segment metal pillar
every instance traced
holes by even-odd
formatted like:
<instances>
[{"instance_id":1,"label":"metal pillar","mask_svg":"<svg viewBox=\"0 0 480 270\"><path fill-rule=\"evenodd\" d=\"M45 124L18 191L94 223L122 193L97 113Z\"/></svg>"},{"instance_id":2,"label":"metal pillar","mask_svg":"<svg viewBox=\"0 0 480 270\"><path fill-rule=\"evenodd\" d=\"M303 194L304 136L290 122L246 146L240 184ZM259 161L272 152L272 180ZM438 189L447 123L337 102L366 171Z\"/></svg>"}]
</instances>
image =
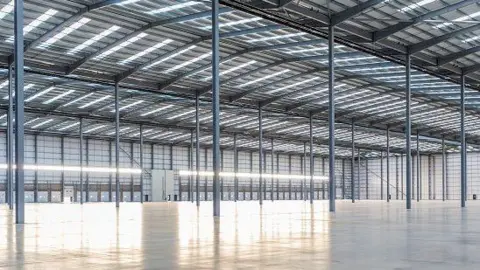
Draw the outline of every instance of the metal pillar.
<instances>
[{"instance_id":1,"label":"metal pillar","mask_svg":"<svg viewBox=\"0 0 480 270\"><path fill-rule=\"evenodd\" d=\"M204 170L207 171L208 169L208 149L205 148L204 151ZM205 201L208 201L208 179L206 176L204 179L204 183Z\"/></svg>"},{"instance_id":2,"label":"metal pillar","mask_svg":"<svg viewBox=\"0 0 480 270\"><path fill-rule=\"evenodd\" d=\"M117 209L120 205L120 177L119 173L120 153L120 137L119 132L120 126L119 103L119 85L117 81L115 84L115 192L116 196L115 200Z\"/></svg>"},{"instance_id":3,"label":"metal pillar","mask_svg":"<svg viewBox=\"0 0 480 270\"><path fill-rule=\"evenodd\" d=\"M89 202L89 173L87 170L86 174L85 183L85 195L86 193L85 200L87 202ZM85 139L85 152L86 166L88 169L89 165L89 140L87 139Z\"/></svg>"},{"instance_id":4,"label":"metal pillar","mask_svg":"<svg viewBox=\"0 0 480 270\"><path fill-rule=\"evenodd\" d=\"M134 179L133 174L131 174L130 181L130 201L133 202L134 200ZM134 165L134 151L133 142L131 142L130 145L130 153L131 159L130 157L131 164L132 169Z\"/></svg>"},{"instance_id":5,"label":"metal pillar","mask_svg":"<svg viewBox=\"0 0 480 270\"><path fill-rule=\"evenodd\" d=\"M314 156L313 151L314 153L313 146L313 117L312 113L310 113L309 124L310 146L309 144L310 152L310 195L309 193L310 204L313 204L314 194L314 185L313 181L314 173Z\"/></svg>"},{"instance_id":6,"label":"metal pillar","mask_svg":"<svg viewBox=\"0 0 480 270\"><path fill-rule=\"evenodd\" d=\"M276 182L276 199L279 200L280 200L279 195L280 186L279 185L279 178L277 177ZM280 172L279 158L279 154L276 154L276 173L277 175L278 176ZM283 198L285 198L285 194L283 191Z\"/></svg>"},{"instance_id":7,"label":"metal pillar","mask_svg":"<svg viewBox=\"0 0 480 270\"><path fill-rule=\"evenodd\" d=\"M291 163L292 165L292 155L288 155L288 171L290 176L291 174L292 168ZM288 197L290 201L292 198L292 181L290 177L288 183L289 192L289 196Z\"/></svg>"},{"instance_id":8,"label":"metal pillar","mask_svg":"<svg viewBox=\"0 0 480 270\"><path fill-rule=\"evenodd\" d=\"M444 135L442 135L442 201L445 201L446 197L446 152Z\"/></svg>"},{"instance_id":9,"label":"metal pillar","mask_svg":"<svg viewBox=\"0 0 480 270\"><path fill-rule=\"evenodd\" d=\"M274 201L274 176L273 178L274 172L274 141L272 137L271 142L271 191L270 189L271 200Z\"/></svg>"},{"instance_id":10,"label":"metal pillar","mask_svg":"<svg viewBox=\"0 0 480 270\"><path fill-rule=\"evenodd\" d=\"M390 202L391 197L390 190L390 164L389 160L390 154L390 142L389 127L387 127L387 146L386 161L387 165L386 169L387 179L387 202Z\"/></svg>"},{"instance_id":11,"label":"metal pillar","mask_svg":"<svg viewBox=\"0 0 480 270\"><path fill-rule=\"evenodd\" d=\"M361 198L361 184L360 179L361 179L360 175L361 161L360 152L360 148L357 148L357 161L358 159L357 168L357 177L358 195L358 200L362 199Z\"/></svg>"},{"instance_id":12,"label":"metal pillar","mask_svg":"<svg viewBox=\"0 0 480 270\"><path fill-rule=\"evenodd\" d=\"M237 202L238 200L238 179L237 175L238 171L238 158L237 139L237 134L234 134L234 171L235 175L234 180L234 201Z\"/></svg>"},{"instance_id":13,"label":"metal pillar","mask_svg":"<svg viewBox=\"0 0 480 270\"><path fill-rule=\"evenodd\" d=\"M24 0L15 0L14 5L14 48L15 82L15 161L16 167L15 188L16 222L18 224L23 224L25 220L25 213L24 209L25 205L24 196L24 38L23 34L24 22Z\"/></svg>"},{"instance_id":14,"label":"metal pillar","mask_svg":"<svg viewBox=\"0 0 480 270\"><path fill-rule=\"evenodd\" d=\"M461 165L461 207L465 207L466 203L465 202L467 198L466 194L467 176L467 171L466 164L467 166L466 154L466 150L465 127L465 76L462 72L461 79L461 89L460 93L461 95L460 99L461 127Z\"/></svg>"},{"instance_id":15,"label":"metal pillar","mask_svg":"<svg viewBox=\"0 0 480 270\"><path fill-rule=\"evenodd\" d=\"M250 152L250 159L249 161L250 173L253 173L253 152ZM253 200L253 178L250 178L250 200Z\"/></svg>"},{"instance_id":16,"label":"metal pillar","mask_svg":"<svg viewBox=\"0 0 480 270\"><path fill-rule=\"evenodd\" d=\"M369 174L368 163L368 159L366 159L365 162L365 171L366 187L366 198L368 201L369 197Z\"/></svg>"},{"instance_id":17,"label":"metal pillar","mask_svg":"<svg viewBox=\"0 0 480 270\"><path fill-rule=\"evenodd\" d=\"M79 138L79 144L80 152L79 150L80 169L80 204L83 204L83 189L84 191L83 184L83 158L83 118L80 118Z\"/></svg>"},{"instance_id":18,"label":"metal pillar","mask_svg":"<svg viewBox=\"0 0 480 270\"><path fill-rule=\"evenodd\" d=\"M196 165L196 188L195 186L196 194L196 205L199 206L200 204L200 178L199 174L200 170L200 142L199 144L200 136L200 130L199 109L199 94L198 92L196 93L195 108L196 108L195 115L196 126L195 129L196 134L195 135L196 159L195 161Z\"/></svg>"},{"instance_id":19,"label":"metal pillar","mask_svg":"<svg viewBox=\"0 0 480 270\"><path fill-rule=\"evenodd\" d=\"M65 192L65 174L63 169L61 172L61 202L64 202ZM61 166L63 167L65 164L65 159L64 142L64 138L62 135L61 140Z\"/></svg>"},{"instance_id":20,"label":"metal pillar","mask_svg":"<svg viewBox=\"0 0 480 270\"><path fill-rule=\"evenodd\" d=\"M222 177L220 177L220 200L224 200L224 178ZM220 151L220 171L223 171L224 169L224 151L222 148Z\"/></svg>"},{"instance_id":21,"label":"metal pillar","mask_svg":"<svg viewBox=\"0 0 480 270\"><path fill-rule=\"evenodd\" d=\"M139 128L140 130L139 134L140 146L139 152L140 158L140 167L141 171L140 176L140 202L143 203L144 201L144 173L143 154L143 146L144 142L143 133L143 127L141 124Z\"/></svg>"},{"instance_id":22,"label":"metal pillar","mask_svg":"<svg viewBox=\"0 0 480 270\"><path fill-rule=\"evenodd\" d=\"M13 140L14 136L13 127L13 118L14 114L13 107L14 109L13 92L13 64L9 62L9 76L8 95L9 99L8 101L7 126L7 183L7 187L6 198L8 201L9 209L13 209L13 177L14 173L13 164Z\"/></svg>"},{"instance_id":23,"label":"metal pillar","mask_svg":"<svg viewBox=\"0 0 480 270\"><path fill-rule=\"evenodd\" d=\"M399 157L397 156L395 156L395 163L396 169L395 167L396 173L395 175L396 179L396 183L395 187L396 191L396 200L399 200L399 161L398 163Z\"/></svg>"},{"instance_id":24,"label":"metal pillar","mask_svg":"<svg viewBox=\"0 0 480 270\"><path fill-rule=\"evenodd\" d=\"M345 199L345 159L342 159L342 199Z\"/></svg>"},{"instance_id":25,"label":"metal pillar","mask_svg":"<svg viewBox=\"0 0 480 270\"><path fill-rule=\"evenodd\" d=\"M304 144L304 156L301 156L300 157L300 161L301 173L303 177L304 178L305 176L305 164L304 157L306 154L305 153L306 149ZM303 185L304 179L303 180L302 178L300 185L300 198L302 201L304 196L304 192Z\"/></svg>"},{"instance_id":26,"label":"metal pillar","mask_svg":"<svg viewBox=\"0 0 480 270\"><path fill-rule=\"evenodd\" d=\"M259 124L259 187L257 195L260 205L264 204L263 203L262 192L263 170L263 163L262 165L263 159L263 130L262 123L263 119L262 110L260 106L259 107L259 112L258 118Z\"/></svg>"},{"instance_id":27,"label":"metal pillar","mask_svg":"<svg viewBox=\"0 0 480 270\"><path fill-rule=\"evenodd\" d=\"M411 209L411 198L412 170L411 165L412 167L411 154L411 90L410 86L411 72L411 58L409 53L407 53L406 58L406 125L405 129L406 145L406 204L406 209Z\"/></svg>"},{"instance_id":28,"label":"metal pillar","mask_svg":"<svg viewBox=\"0 0 480 270\"><path fill-rule=\"evenodd\" d=\"M381 151L380 164L380 188L381 186L380 195L382 201L383 199L384 192L383 177L384 179L383 172L383 151Z\"/></svg>"},{"instance_id":29,"label":"metal pillar","mask_svg":"<svg viewBox=\"0 0 480 270\"><path fill-rule=\"evenodd\" d=\"M401 171L400 169L401 177L401 197L403 201L404 198L404 164L403 166L404 162L403 155L402 153L400 157L400 161Z\"/></svg>"},{"instance_id":30,"label":"metal pillar","mask_svg":"<svg viewBox=\"0 0 480 270\"><path fill-rule=\"evenodd\" d=\"M354 120L352 118L351 130L352 135L351 133L352 140L351 138L352 149L351 154L352 152L351 163L351 197L352 203L355 203L355 187L354 174L355 156L355 131Z\"/></svg>"},{"instance_id":31,"label":"metal pillar","mask_svg":"<svg viewBox=\"0 0 480 270\"><path fill-rule=\"evenodd\" d=\"M38 203L38 170L35 170L34 173L34 203ZM34 161L35 165L38 165L38 136L36 135L34 135Z\"/></svg>"},{"instance_id":32,"label":"metal pillar","mask_svg":"<svg viewBox=\"0 0 480 270\"><path fill-rule=\"evenodd\" d=\"M214 193L214 201L213 205L214 211L214 216L220 216L219 170L220 168L220 129L219 125L220 121L219 113L220 109L219 104L219 94L220 90L219 75L219 59L220 55L219 50L219 0L212 0L212 94L213 128L213 167L214 175L213 179Z\"/></svg>"},{"instance_id":33,"label":"metal pillar","mask_svg":"<svg viewBox=\"0 0 480 270\"><path fill-rule=\"evenodd\" d=\"M432 155L428 155L428 199L431 200L432 200Z\"/></svg>"},{"instance_id":34,"label":"metal pillar","mask_svg":"<svg viewBox=\"0 0 480 270\"><path fill-rule=\"evenodd\" d=\"M419 133L417 129L417 134L416 138L417 142L416 141L417 162L417 176L416 195L416 199L418 203L420 199L420 190L421 172L421 158L419 144Z\"/></svg>"},{"instance_id":35,"label":"metal pillar","mask_svg":"<svg viewBox=\"0 0 480 270\"><path fill-rule=\"evenodd\" d=\"M193 171L193 163L194 135L194 130L192 130L191 133L190 143L189 152L189 170L192 171ZM193 189L193 176L189 174L188 189L189 193L188 194L189 201L194 202Z\"/></svg>"},{"instance_id":36,"label":"metal pillar","mask_svg":"<svg viewBox=\"0 0 480 270\"><path fill-rule=\"evenodd\" d=\"M109 173L109 184L108 182L109 188L109 202L112 202L113 200L113 193L112 195L113 188L112 177L112 173ZM109 166L111 169L113 164L112 153L112 141L109 141Z\"/></svg>"},{"instance_id":37,"label":"metal pillar","mask_svg":"<svg viewBox=\"0 0 480 270\"><path fill-rule=\"evenodd\" d=\"M335 212L336 183L335 180L335 96L334 89L335 83L334 70L335 66L334 57L334 26L330 24L329 29L329 39L328 41L329 53L328 57L329 61L329 113L328 111L329 119L329 208L330 212Z\"/></svg>"}]
</instances>

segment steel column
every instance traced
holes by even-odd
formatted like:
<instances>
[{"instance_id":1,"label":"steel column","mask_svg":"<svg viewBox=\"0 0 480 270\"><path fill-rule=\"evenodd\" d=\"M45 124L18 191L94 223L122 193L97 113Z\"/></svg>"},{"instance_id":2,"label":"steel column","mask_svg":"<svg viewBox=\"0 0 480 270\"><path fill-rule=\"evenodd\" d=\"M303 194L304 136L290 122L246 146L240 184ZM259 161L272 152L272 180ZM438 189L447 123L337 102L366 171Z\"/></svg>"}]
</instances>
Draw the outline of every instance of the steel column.
<instances>
[{"instance_id":1,"label":"steel column","mask_svg":"<svg viewBox=\"0 0 480 270\"><path fill-rule=\"evenodd\" d=\"M369 178L368 159L366 159L365 162L365 171L366 187L366 198L368 201L369 197Z\"/></svg>"},{"instance_id":2,"label":"steel column","mask_svg":"<svg viewBox=\"0 0 480 270\"><path fill-rule=\"evenodd\" d=\"M143 153L143 147L144 142L143 133L143 127L141 124L139 128L140 130L139 134L140 144L140 149L139 153L140 157L140 167L141 171L140 178L140 202L143 203L144 201L144 172Z\"/></svg>"},{"instance_id":3,"label":"steel column","mask_svg":"<svg viewBox=\"0 0 480 270\"><path fill-rule=\"evenodd\" d=\"M306 147L306 142L304 142L304 148L303 165L303 175L302 192L302 197L305 202L307 198L306 185L306 160L307 156Z\"/></svg>"},{"instance_id":4,"label":"steel column","mask_svg":"<svg viewBox=\"0 0 480 270\"><path fill-rule=\"evenodd\" d=\"M238 171L238 158L237 139L237 134L234 134L234 173L235 173L234 180L234 201L237 202L238 200L238 179L237 175Z\"/></svg>"},{"instance_id":5,"label":"steel column","mask_svg":"<svg viewBox=\"0 0 480 270\"><path fill-rule=\"evenodd\" d=\"M384 192L383 177L384 179L383 172L383 151L381 151L380 164L380 183L381 191L380 196L382 201L383 199Z\"/></svg>"},{"instance_id":6,"label":"steel column","mask_svg":"<svg viewBox=\"0 0 480 270\"><path fill-rule=\"evenodd\" d=\"M310 146L309 144L310 154L310 180L310 192L309 196L310 200L310 203L313 204L314 194L314 185L313 181L314 173L314 156L313 151L314 153L313 146L313 117L312 113L310 113L309 122L309 139Z\"/></svg>"},{"instance_id":7,"label":"steel column","mask_svg":"<svg viewBox=\"0 0 480 270\"><path fill-rule=\"evenodd\" d=\"M401 177L401 197L403 201L404 197L404 167L403 154L401 154L400 157L400 161L401 171L400 169Z\"/></svg>"},{"instance_id":8,"label":"steel column","mask_svg":"<svg viewBox=\"0 0 480 270\"><path fill-rule=\"evenodd\" d=\"M220 109L219 102L220 98L219 95L220 91L219 74L219 59L220 55L219 50L219 0L212 0L212 97L213 129L213 167L214 175L213 179L214 193L214 202L213 204L214 216L220 216L220 204L219 179L220 159L219 161L220 153L220 118L219 113Z\"/></svg>"},{"instance_id":9,"label":"steel column","mask_svg":"<svg viewBox=\"0 0 480 270\"><path fill-rule=\"evenodd\" d=\"M112 195L113 188L112 177L112 173L109 173L109 202L113 202L113 193ZM109 141L109 166L111 169L113 164L112 153L112 141Z\"/></svg>"},{"instance_id":10,"label":"steel column","mask_svg":"<svg viewBox=\"0 0 480 270\"><path fill-rule=\"evenodd\" d=\"M196 188L195 186L196 194L196 205L199 206L200 204L200 174L199 176L200 168L200 142L199 144L200 138L200 130L199 109L199 94L197 91L196 95L195 106L196 109L195 114L195 137L196 157L196 161L195 159L196 167Z\"/></svg>"},{"instance_id":11,"label":"steel column","mask_svg":"<svg viewBox=\"0 0 480 270\"><path fill-rule=\"evenodd\" d=\"M406 209L411 209L411 194L412 174L411 165L412 167L411 154L411 90L410 86L411 72L411 57L409 53L406 56L406 125L405 129L406 145L406 204Z\"/></svg>"},{"instance_id":12,"label":"steel column","mask_svg":"<svg viewBox=\"0 0 480 270\"><path fill-rule=\"evenodd\" d=\"M38 203L38 170L35 170L34 173L34 203ZM36 135L34 135L34 161L35 165L38 165L38 136Z\"/></svg>"},{"instance_id":13,"label":"steel column","mask_svg":"<svg viewBox=\"0 0 480 270\"><path fill-rule=\"evenodd\" d=\"M14 0L14 48L15 82L15 159L16 169L15 186L16 224L22 224L25 222L25 217L24 178L24 37L23 33L24 23L24 0Z\"/></svg>"},{"instance_id":14,"label":"steel column","mask_svg":"<svg viewBox=\"0 0 480 270\"><path fill-rule=\"evenodd\" d=\"M357 166L357 177L358 195L358 200L362 199L361 198L361 185L360 178L361 180L360 173L361 165L360 148L357 148L357 157L358 161Z\"/></svg>"},{"instance_id":15,"label":"steel column","mask_svg":"<svg viewBox=\"0 0 480 270\"><path fill-rule=\"evenodd\" d=\"M428 155L428 199L431 200L432 200L432 155Z\"/></svg>"},{"instance_id":16,"label":"steel column","mask_svg":"<svg viewBox=\"0 0 480 270\"><path fill-rule=\"evenodd\" d=\"M352 153L351 162L351 197L352 203L355 203L355 186L354 175L355 155L355 128L354 121L352 118L351 131L351 135L352 139L351 140L352 148L351 155Z\"/></svg>"},{"instance_id":17,"label":"steel column","mask_svg":"<svg viewBox=\"0 0 480 270\"><path fill-rule=\"evenodd\" d=\"M134 200L134 178L133 174L131 174L130 181L130 201L133 202ZM130 145L130 154L131 158L130 159L131 166L133 169L134 163L134 151L133 142L131 142Z\"/></svg>"},{"instance_id":18,"label":"steel column","mask_svg":"<svg viewBox=\"0 0 480 270\"><path fill-rule=\"evenodd\" d=\"M277 152L276 157L276 173L278 177L280 170L279 165L280 167L279 162L279 155ZM279 200L280 200L279 195L279 188L280 190L279 183L279 179L277 176L276 183L276 199ZM284 195L286 194L284 193L283 193ZM273 138L272 141L273 143Z\"/></svg>"},{"instance_id":19,"label":"steel column","mask_svg":"<svg viewBox=\"0 0 480 270\"><path fill-rule=\"evenodd\" d=\"M61 172L61 202L64 202L65 188L65 174L63 169ZM64 142L64 138L62 135L61 140L61 162L62 168L65 164L65 159Z\"/></svg>"},{"instance_id":20,"label":"steel column","mask_svg":"<svg viewBox=\"0 0 480 270\"><path fill-rule=\"evenodd\" d=\"M387 179L387 202L390 202L391 197L390 190L390 164L389 160L390 154L390 138L389 127L387 127L387 146L386 161L387 165L386 169Z\"/></svg>"},{"instance_id":21,"label":"steel column","mask_svg":"<svg viewBox=\"0 0 480 270\"><path fill-rule=\"evenodd\" d=\"M271 189L270 193L271 197L271 200L274 201L274 176L273 178L274 172L274 141L272 137L271 142L271 176Z\"/></svg>"},{"instance_id":22,"label":"steel column","mask_svg":"<svg viewBox=\"0 0 480 270\"><path fill-rule=\"evenodd\" d=\"M250 173L253 173L253 152L250 152L250 159L249 161ZM250 178L250 200L253 200L253 178Z\"/></svg>"},{"instance_id":23,"label":"steel column","mask_svg":"<svg viewBox=\"0 0 480 270\"><path fill-rule=\"evenodd\" d=\"M85 200L87 202L89 202L89 173L87 170L86 174L85 183L85 195L86 193ZM85 152L86 166L88 169L89 165L89 140L87 139L85 139Z\"/></svg>"},{"instance_id":24,"label":"steel column","mask_svg":"<svg viewBox=\"0 0 480 270\"><path fill-rule=\"evenodd\" d=\"M335 84L334 70L335 66L334 57L334 26L330 25L328 29L329 35L328 43L329 51L328 59L329 71L329 110L328 114L329 116L329 208L330 212L335 212L336 183L335 180L335 94L334 90Z\"/></svg>"},{"instance_id":25,"label":"steel column","mask_svg":"<svg viewBox=\"0 0 480 270\"><path fill-rule=\"evenodd\" d=\"M120 126L119 101L119 85L118 81L116 82L115 83L115 192L116 196L115 200L117 209L120 205L120 177L119 173L120 157L120 136L119 132Z\"/></svg>"},{"instance_id":26,"label":"steel column","mask_svg":"<svg viewBox=\"0 0 480 270\"><path fill-rule=\"evenodd\" d=\"M289 192L289 200L293 199L292 198L292 181L290 177L288 182ZM290 176L291 174L292 168L291 164L292 160L292 155L289 155L288 158L288 170Z\"/></svg>"},{"instance_id":27,"label":"steel column","mask_svg":"<svg viewBox=\"0 0 480 270\"><path fill-rule=\"evenodd\" d=\"M263 203L262 189L263 173L263 130L262 123L263 119L262 110L260 106L259 105L258 117L259 125L258 123L259 133L259 187L257 195L260 205L264 204Z\"/></svg>"},{"instance_id":28,"label":"steel column","mask_svg":"<svg viewBox=\"0 0 480 270\"><path fill-rule=\"evenodd\" d=\"M194 130L192 130L191 133L190 141L189 154L189 170L192 171L193 171L193 163L194 135ZM189 201L194 202L193 189L193 176L191 175L189 175L188 188L188 197Z\"/></svg>"},{"instance_id":29,"label":"steel column","mask_svg":"<svg viewBox=\"0 0 480 270\"><path fill-rule=\"evenodd\" d=\"M442 137L442 201L445 201L446 197L446 156L445 139L443 134Z\"/></svg>"},{"instance_id":30,"label":"steel column","mask_svg":"<svg viewBox=\"0 0 480 270\"><path fill-rule=\"evenodd\" d=\"M397 156L395 156L395 163L396 169L395 167L396 173L395 175L396 179L396 183L395 187L396 191L396 200L399 200L399 161L398 163L399 157Z\"/></svg>"},{"instance_id":31,"label":"steel column","mask_svg":"<svg viewBox=\"0 0 480 270\"><path fill-rule=\"evenodd\" d=\"M420 191L421 181L421 158L419 144L419 133L417 129L417 134L416 138L417 142L416 149L417 147L417 184L416 189L417 187L417 192L416 197L418 203L420 199L421 189Z\"/></svg>"},{"instance_id":32,"label":"steel column","mask_svg":"<svg viewBox=\"0 0 480 270\"><path fill-rule=\"evenodd\" d=\"M9 74L8 97L9 97L8 101L7 126L7 187L8 185L6 197L8 201L9 209L13 209L13 177L14 173L13 164L13 154L14 148L13 141L14 137L13 126L14 109L13 90L13 63L9 63Z\"/></svg>"},{"instance_id":33,"label":"steel column","mask_svg":"<svg viewBox=\"0 0 480 270\"><path fill-rule=\"evenodd\" d=\"M345 199L345 159L342 159L342 199Z\"/></svg>"},{"instance_id":34,"label":"steel column","mask_svg":"<svg viewBox=\"0 0 480 270\"><path fill-rule=\"evenodd\" d=\"M465 202L467 198L466 194L467 174L466 167L467 163L466 156L466 151L465 126L465 76L462 72L461 79L460 104L461 124L461 128L460 126L461 132L461 170L461 207L466 207L466 202Z\"/></svg>"},{"instance_id":35,"label":"steel column","mask_svg":"<svg viewBox=\"0 0 480 270\"><path fill-rule=\"evenodd\" d=\"M80 152L79 150L80 169L80 204L83 204L83 189L84 191L83 184L83 158L83 118L80 118L79 138L79 144Z\"/></svg>"}]
</instances>

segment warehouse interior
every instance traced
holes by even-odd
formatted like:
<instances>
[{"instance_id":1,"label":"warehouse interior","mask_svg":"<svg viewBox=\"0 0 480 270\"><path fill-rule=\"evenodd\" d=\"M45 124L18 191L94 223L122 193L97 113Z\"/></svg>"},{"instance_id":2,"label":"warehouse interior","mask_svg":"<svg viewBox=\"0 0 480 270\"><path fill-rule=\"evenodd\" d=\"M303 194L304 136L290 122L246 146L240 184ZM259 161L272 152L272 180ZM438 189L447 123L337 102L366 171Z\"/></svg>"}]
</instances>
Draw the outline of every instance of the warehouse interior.
<instances>
[{"instance_id":1,"label":"warehouse interior","mask_svg":"<svg viewBox=\"0 0 480 270\"><path fill-rule=\"evenodd\" d=\"M480 193L480 87L480 2L476 0L333 0L0 0L0 100L0 233L5 236L1 244L0 268L70 269L92 267L103 269L243 269L475 269L480 263L474 246L478 236L477 197Z\"/></svg>"}]
</instances>

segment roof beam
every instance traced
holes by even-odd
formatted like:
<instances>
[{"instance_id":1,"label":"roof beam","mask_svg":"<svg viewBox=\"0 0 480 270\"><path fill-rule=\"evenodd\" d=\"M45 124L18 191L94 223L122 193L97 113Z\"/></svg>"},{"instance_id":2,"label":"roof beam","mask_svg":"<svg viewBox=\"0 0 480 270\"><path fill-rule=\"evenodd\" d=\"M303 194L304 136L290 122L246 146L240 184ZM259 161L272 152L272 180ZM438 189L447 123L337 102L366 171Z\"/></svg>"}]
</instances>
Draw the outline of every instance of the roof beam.
<instances>
[{"instance_id":1,"label":"roof beam","mask_svg":"<svg viewBox=\"0 0 480 270\"><path fill-rule=\"evenodd\" d=\"M480 46L477 46L455 53L445 56L438 58L437 59L437 65L440 66L444 65L453 61L464 57L471 54L475 53L480 52Z\"/></svg>"},{"instance_id":2,"label":"roof beam","mask_svg":"<svg viewBox=\"0 0 480 270\"><path fill-rule=\"evenodd\" d=\"M360 3L361 4L346 9L338 13L333 14L331 18L330 23L334 26L351 18L358 15L364 11L374 6L383 2L385 1L383 0L368 0L368 1Z\"/></svg>"},{"instance_id":3,"label":"roof beam","mask_svg":"<svg viewBox=\"0 0 480 270\"><path fill-rule=\"evenodd\" d=\"M431 18L436 17L441 15L458 9L478 2L478 0L466 0L435 10L419 16L407 22L401 22L397 24L387 27L381 30L377 31L373 33L373 43L383 39L387 38L387 37L419 23Z\"/></svg>"},{"instance_id":4,"label":"roof beam","mask_svg":"<svg viewBox=\"0 0 480 270\"><path fill-rule=\"evenodd\" d=\"M480 64L477 64L470 66L462 69L463 73L466 75L479 71L480 71Z\"/></svg>"},{"instance_id":5,"label":"roof beam","mask_svg":"<svg viewBox=\"0 0 480 270\"><path fill-rule=\"evenodd\" d=\"M188 21L211 16L211 11L206 11L198 13L191 14L184 16L171 18L153 22L149 23L134 31L126 35L122 38L91 54L77 61L71 65L66 68L66 74L69 75L82 65L88 61L96 57L122 43L150 29L161 26ZM232 10L229 8L221 8L219 12L222 13L230 12Z\"/></svg>"},{"instance_id":6,"label":"roof beam","mask_svg":"<svg viewBox=\"0 0 480 270\"><path fill-rule=\"evenodd\" d=\"M408 46L408 49L411 54L414 54L445 41L455 37L466 33L470 33L480 29L480 24L475 24L475 25L457 30L458 31L454 31L448 32L448 33L441 36L438 36L431 39L427 40L411 45Z\"/></svg>"}]
</instances>

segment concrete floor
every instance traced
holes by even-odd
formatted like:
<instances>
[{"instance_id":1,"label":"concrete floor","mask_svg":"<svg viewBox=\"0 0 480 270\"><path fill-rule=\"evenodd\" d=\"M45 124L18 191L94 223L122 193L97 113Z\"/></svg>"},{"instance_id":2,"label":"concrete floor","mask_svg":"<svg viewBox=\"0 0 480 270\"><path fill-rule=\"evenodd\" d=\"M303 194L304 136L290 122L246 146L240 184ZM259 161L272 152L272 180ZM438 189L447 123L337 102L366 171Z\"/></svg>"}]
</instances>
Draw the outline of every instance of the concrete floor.
<instances>
[{"instance_id":1,"label":"concrete floor","mask_svg":"<svg viewBox=\"0 0 480 270\"><path fill-rule=\"evenodd\" d=\"M327 201L316 201L313 208L301 201L268 202L260 209L257 202L222 202L222 217L215 221L211 216L212 204L203 202L199 212L194 204L188 203L126 203L117 211L112 203L74 204L27 204L26 209L26 226L13 225L14 217L5 205L0 206L0 269L277 269L432 269L480 269L480 202L468 201L468 209L460 209L458 201L444 202L423 201L408 213L404 208L404 202L360 201L354 204L346 201L337 201L337 214L329 214Z\"/></svg>"}]
</instances>

